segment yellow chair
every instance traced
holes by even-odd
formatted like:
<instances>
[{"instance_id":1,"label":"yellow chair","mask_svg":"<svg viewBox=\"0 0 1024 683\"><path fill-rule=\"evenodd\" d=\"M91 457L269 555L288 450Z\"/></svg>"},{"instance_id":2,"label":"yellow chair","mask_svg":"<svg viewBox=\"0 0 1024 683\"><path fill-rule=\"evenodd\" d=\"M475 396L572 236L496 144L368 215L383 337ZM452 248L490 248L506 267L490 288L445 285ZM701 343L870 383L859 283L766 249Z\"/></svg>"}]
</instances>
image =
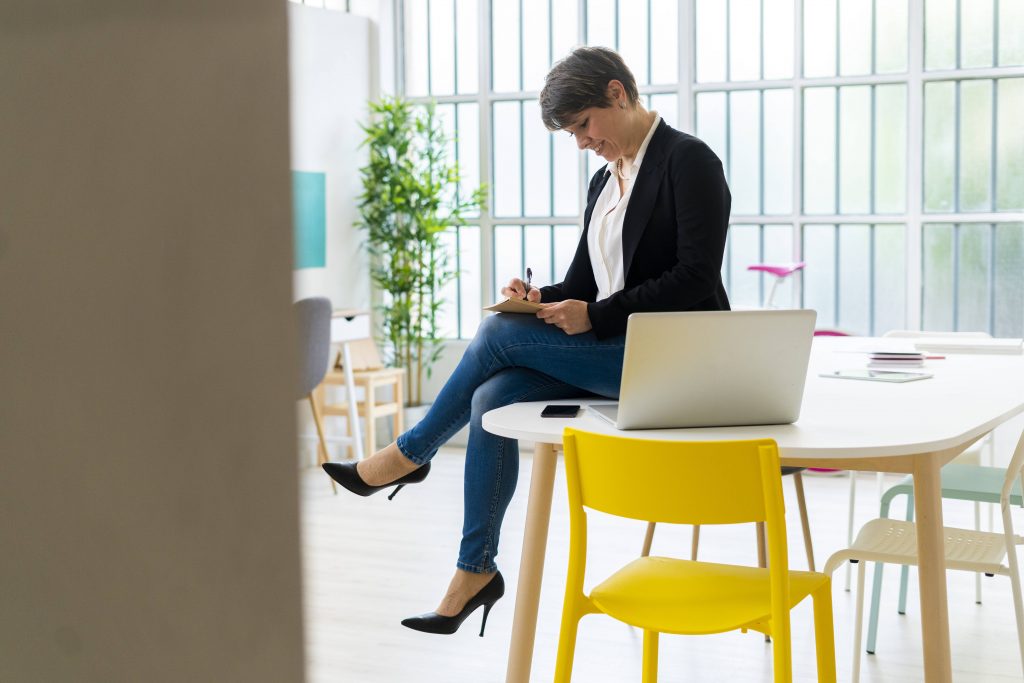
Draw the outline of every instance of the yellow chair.
<instances>
[{"instance_id":1,"label":"yellow chair","mask_svg":"<svg viewBox=\"0 0 1024 683\"><path fill-rule=\"evenodd\" d=\"M557 683L570 682L579 620L587 614L602 613L643 630L643 682L657 681L659 633L698 635L750 629L772 636L775 681L791 681L790 610L810 594L813 598L818 681L836 681L830 578L822 573L788 570L783 498L777 445L771 440L716 442L677 442L636 439L596 434L567 428L563 437L570 511L570 557L555 676ZM767 569L657 557L641 557L625 566L585 595L583 589L586 563L587 523L585 507L612 515L651 522L683 524L709 524L766 523L769 561Z\"/></svg>"}]
</instances>

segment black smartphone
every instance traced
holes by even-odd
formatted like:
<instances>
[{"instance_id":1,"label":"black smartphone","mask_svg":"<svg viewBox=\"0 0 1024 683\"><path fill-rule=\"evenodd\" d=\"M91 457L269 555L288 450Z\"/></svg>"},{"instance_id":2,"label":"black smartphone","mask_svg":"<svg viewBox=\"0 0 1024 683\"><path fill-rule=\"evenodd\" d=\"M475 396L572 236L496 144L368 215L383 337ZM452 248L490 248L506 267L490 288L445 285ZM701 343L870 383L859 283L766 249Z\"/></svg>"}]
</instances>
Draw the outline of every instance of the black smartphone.
<instances>
[{"instance_id":1,"label":"black smartphone","mask_svg":"<svg viewBox=\"0 0 1024 683\"><path fill-rule=\"evenodd\" d=\"M580 405L572 405L552 404L544 407L541 413L541 417L550 418L569 418L576 417L580 409Z\"/></svg>"}]
</instances>

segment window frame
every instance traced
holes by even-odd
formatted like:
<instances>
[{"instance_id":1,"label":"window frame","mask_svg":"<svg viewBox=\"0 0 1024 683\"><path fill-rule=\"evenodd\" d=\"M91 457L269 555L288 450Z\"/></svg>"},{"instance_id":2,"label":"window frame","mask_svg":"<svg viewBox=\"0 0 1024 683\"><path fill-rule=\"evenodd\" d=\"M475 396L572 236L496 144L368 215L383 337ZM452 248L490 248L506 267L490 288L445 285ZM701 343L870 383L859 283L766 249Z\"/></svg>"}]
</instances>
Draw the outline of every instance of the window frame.
<instances>
[{"instance_id":1,"label":"window frame","mask_svg":"<svg viewBox=\"0 0 1024 683\"><path fill-rule=\"evenodd\" d=\"M803 0L794 0L793 77L779 79L696 83L696 0L679 0L677 16L680 47L676 56L678 80L674 88L669 84L639 86L641 96L676 93L678 125L682 131L695 131L696 97L701 93L789 89L793 92L792 165L792 193L790 214L730 216L730 225L791 225L792 261L801 260L805 225L898 224L905 225L905 324L910 329L920 329L925 295L923 284L923 229L925 224L1024 223L1024 211L952 212L932 213L924 212L924 88L928 82L1024 77L1024 65L925 71L925 0L907 0L907 69L906 73L819 77L804 77ZM905 209L903 213L807 214L803 208L804 95L807 88L859 85L877 86L897 83L906 87ZM493 106L495 102L532 100L539 96L539 91L497 92L492 91L492 0L478 0L478 86L476 94L409 97L414 101L434 100L439 104L477 103L479 116L478 138L480 181L490 186L488 209L467 222L480 226L480 285L483 305L493 304L495 275L494 228L500 226L582 224L586 188L589 181L587 155L579 154L578 171L581 191L576 216L535 216L495 217L493 213ZM403 47L405 0L394 0L398 57L396 61L398 89L404 94L405 57ZM578 44L586 44L588 0L577 0L578 21ZM803 283L798 274L795 279L788 305L798 307L804 302ZM615 25L618 32L620 0L615 0ZM999 17L999 0L994 0L994 17ZM723 263L723 273L729 273L730 263ZM760 112L762 131L764 124L764 107ZM760 176L763 200L764 168ZM961 115L957 111L956 124L959 129ZM730 55L726 48L726 74ZM763 276L758 290L764 294ZM837 74L840 65L837 40ZM961 0L957 2L959 26ZM458 301L456 319L461 320ZM957 43L958 59L962 47ZM765 68L762 54L761 74ZM728 116L725 122L728 140ZM837 270L835 286L839 289ZM762 53L764 49L762 20Z\"/></svg>"}]
</instances>

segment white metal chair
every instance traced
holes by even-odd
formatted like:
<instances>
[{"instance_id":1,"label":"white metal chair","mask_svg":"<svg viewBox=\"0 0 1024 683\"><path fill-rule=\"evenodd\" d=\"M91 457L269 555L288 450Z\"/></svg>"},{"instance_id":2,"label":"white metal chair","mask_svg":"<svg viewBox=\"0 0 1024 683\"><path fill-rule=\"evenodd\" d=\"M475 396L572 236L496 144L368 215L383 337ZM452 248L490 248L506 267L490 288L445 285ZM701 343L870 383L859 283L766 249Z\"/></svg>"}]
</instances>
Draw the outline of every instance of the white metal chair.
<instances>
[{"instance_id":1,"label":"white metal chair","mask_svg":"<svg viewBox=\"0 0 1024 683\"><path fill-rule=\"evenodd\" d=\"M1015 535L1011 515L1011 498L1019 498L1014 490L1024 468L1024 434L1022 434L1010 463L1006 470L1000 496L1003 525L1002 534L949 527L944 528L945 538L945 559L947 568L1010 577L1021 662L1024 668L1024 599L1022 595L1016 545L1024 543L1024 537ZM843 563L849 560L858 562L857 592L852 679L855 683L859 680L861 653L861 638L863 623L865 565L867 561L918 566L916 526L913 522L881 518L869 522L862 527L851 547L833 554L826 563L825 572L831 574Z\"/></svg>"},{"instance_id":2,"label":"white metal chair","mask_svg":"<svg viewBox=\"0 0 1024 683\"><path fill-rule=\"evenodd\" d=\"M971 501L975 503L975 531L979 531L978 507L980 502L999 504L1006 473L1006 468L981 466L973 463L952 462L941 469L941 494L944 499ZM866 651L872 655L876 650L878 618L884 563L876 563L868 624ZM913 478L909 475L886 491L881 502L880 517L888 519L891 503L895 497L902 495L907 497L907 522L913 521L914 499ZM901 578L898 610L901 615L906 613L908 566L901 566ZM1010 501L1011 505L1024 505L1024 498L1018 485L1011 494ZM981 604L980 573L976 573L976 603Z\"/></svg>"},{"instance_id":3,"label":"white metal chair","mask_svg":"<svg viewBox=\"0 0 1024 683\"><path fill-rule=\"evenodd\" d=\"M989 334L982 332L945 332L902 330L891 330L881 335L885 338L901 338L911 340L941 337L946 338L991 338ZM987 465L993 465L994 453L991 434L968 449L956 458L956 462L962 464L981 464L981 452L987 451ZM852 545L854 539L856 486L857 473L852 471L849 474L849 489L847 539L847 544ZM905 612L905 602L907 579L907 568L903 567L901 578L901 594L899 610L901 614ZM876 477L878 496L880 504L885 500L884 473L879 472ZM851 568L847 566L844 583L844 590L849 591L851 587ZM976 577L976 602L981 603L981 583L980 574ZM975 529L980 531L980 506L975 502ZM993 528L991 519L989 519L989 529Z\"/></svg>"}]
</instances>

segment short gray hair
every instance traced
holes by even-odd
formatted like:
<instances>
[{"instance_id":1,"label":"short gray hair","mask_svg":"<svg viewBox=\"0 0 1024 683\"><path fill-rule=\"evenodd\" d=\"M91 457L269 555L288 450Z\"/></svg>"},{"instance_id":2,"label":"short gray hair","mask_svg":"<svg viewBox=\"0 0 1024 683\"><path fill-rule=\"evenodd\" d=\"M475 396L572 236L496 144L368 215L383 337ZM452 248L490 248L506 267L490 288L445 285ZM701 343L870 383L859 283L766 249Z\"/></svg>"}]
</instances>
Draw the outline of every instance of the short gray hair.
<instances>
[{"instance_id":1,"label":"short gray hair","mask_svg":"<svg viewBox=\"0 0 1024 683\"><path fill-rule=\"evenodd\" d=\"M592 107L608 108L613 104L606 92L610 81L617 80L622 83L629 101L634 104L640 100L634 76L619 54L609 48L588 46L575 49L566 57L555 64L545 78L545 85L540 94L539 102L543 124L551 131L560 130L571 124L573 116L586 109Z\"/></svg>"}]
</instances>

